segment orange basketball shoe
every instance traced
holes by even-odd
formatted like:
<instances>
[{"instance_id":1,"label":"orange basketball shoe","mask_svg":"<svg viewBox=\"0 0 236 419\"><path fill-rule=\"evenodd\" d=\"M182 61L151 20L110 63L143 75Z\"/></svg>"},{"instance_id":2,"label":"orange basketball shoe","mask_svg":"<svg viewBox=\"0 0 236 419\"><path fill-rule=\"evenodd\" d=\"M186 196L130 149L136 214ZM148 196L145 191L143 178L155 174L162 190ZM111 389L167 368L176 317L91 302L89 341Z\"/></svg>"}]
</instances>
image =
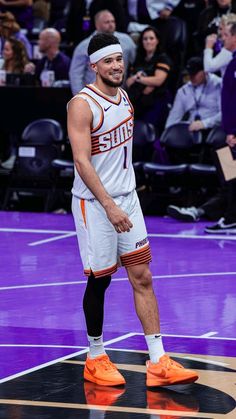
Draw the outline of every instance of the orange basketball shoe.
<instances>
[{"instance_id":1,"label":"orange basketball shoe","mask_svg":"<svg viewBox=\"0 0 236 419\"><path fill-rule=\"evenodd\" d=\"M125 392L125 388L114 388L103 386L98 385L94 383L86 381L85 383L84 381L84 391L87 404L94 405L105 406L109 406L114 404L121 395Z\"/></svg>"},{"instance_id":2,"label":"orange basketball shoe","mask_svg":"<svg viewBox=\"0 0 236 419\"><path fill-rule=\"evenodd\" d=\"M185 384L194 382L199 378L196 372L189 369L185 369L182 365L173 360L166 354L162 356L157 364L151 363L151 361L146 361L147 371L147 375L146 384L148 387L155 386L166 386L176 384Z\"/></svg>"},{"instance_id":3,"label":"orange basketball shoe","mask_svg":"<svg viewBox=\"0 0 236 419\"><path fill-rule=\"evenodd\" d=\"M100 385L109 386L115 386L125 384L125 380L124 378L117 369L115 365L111 362L108 356L105 354L99 356L94 359L87 357L85 364L84 373L84 378L89 381Z\"/></svg>"},{"instance_id":4,"label":"orange basketball shoe","mask_svg":"<svg viewBox=\"0 0 236 419\"><path fill-rule=\"evenodd\" d=\"M199 406L195 398L189 394L185 394L171 391L160 391L156 392L148 390L147 393L147 406L149 409L153 409L171 411L175 411L178 415L174 416L167 413L166 415L161 414L161 419L179 419L183 418L183 412L199 412Z\"/></svg>"}]
</instances>

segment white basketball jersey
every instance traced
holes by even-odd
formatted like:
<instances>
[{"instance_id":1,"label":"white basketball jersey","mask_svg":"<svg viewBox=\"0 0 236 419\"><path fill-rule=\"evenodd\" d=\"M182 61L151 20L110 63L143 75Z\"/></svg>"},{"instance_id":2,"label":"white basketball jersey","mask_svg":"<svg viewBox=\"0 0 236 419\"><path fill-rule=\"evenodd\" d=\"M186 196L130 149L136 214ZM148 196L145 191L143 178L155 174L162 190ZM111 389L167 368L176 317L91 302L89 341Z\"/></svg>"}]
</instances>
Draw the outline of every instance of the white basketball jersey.
<instances>
[{"instance_id":1,"label":"white basketball jersey","mask_svg":"<svg viewBox=\"0 0 236 419\"><path fill-rule=\"evenodd\" d=\"M135 189L135 177L132 162L133 119L133 108L126 93L122 89L118 89L117 97L111 97L106 95L99 90L91 83L84 88L74 97L81 97L87 101L93 114L93 122L91 134L92 149L91 154L91 162L108 194L114 197L126 194ZM93 199L94 197L90 190L86 187L75 167L75 177L72 192L75 196L85 199Z\"/></svg>"}]
</instances>

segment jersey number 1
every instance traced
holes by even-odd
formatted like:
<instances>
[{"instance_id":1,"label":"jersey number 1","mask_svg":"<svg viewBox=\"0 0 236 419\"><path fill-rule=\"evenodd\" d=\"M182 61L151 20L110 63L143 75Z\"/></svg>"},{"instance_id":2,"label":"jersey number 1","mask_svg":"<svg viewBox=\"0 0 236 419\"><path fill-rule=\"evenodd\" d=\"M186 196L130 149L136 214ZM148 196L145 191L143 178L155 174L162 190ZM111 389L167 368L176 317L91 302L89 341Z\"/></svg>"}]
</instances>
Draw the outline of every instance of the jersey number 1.
<instances>
[{"instance_id":1,"label":"jersey number 1","mask_svg":"<svg viewBox=\"0 0 236 419\"><path fill-rule=\"evenodd\" d=\"M126 169L127 169L127 146L124 146L124 159L123 168Z\"/></svg>"}]
</instances>

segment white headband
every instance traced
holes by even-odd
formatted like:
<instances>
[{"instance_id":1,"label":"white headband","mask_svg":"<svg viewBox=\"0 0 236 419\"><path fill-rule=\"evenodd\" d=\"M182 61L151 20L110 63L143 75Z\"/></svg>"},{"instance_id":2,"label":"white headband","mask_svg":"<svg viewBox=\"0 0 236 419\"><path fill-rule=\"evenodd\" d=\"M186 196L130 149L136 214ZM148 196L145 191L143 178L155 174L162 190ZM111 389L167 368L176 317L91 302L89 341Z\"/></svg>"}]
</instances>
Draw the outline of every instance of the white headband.
<instances>
[{"instance_id":1,"label":"white headband","mask_svg":"<svg viewBox=\"0 0 236 419\"><path fill-rule=\"evenodd\" d=\"M103 58L109 55L116 53L121 53L122 55L122 49L120 45L121 44L114 44L110 45L100 49L93 53L89 56L91 64L95 64L96 63Z\"/></svg>"}]
</instances>

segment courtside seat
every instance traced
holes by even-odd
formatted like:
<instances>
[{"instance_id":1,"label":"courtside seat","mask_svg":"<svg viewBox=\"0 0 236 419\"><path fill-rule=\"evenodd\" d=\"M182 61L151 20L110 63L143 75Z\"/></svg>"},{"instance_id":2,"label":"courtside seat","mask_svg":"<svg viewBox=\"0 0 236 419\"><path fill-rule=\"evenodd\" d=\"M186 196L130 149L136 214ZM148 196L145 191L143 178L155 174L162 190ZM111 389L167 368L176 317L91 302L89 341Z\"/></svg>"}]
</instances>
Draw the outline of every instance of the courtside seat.
<instances>
[{"instance_id":1,"label":"courtside seat","mask_svg":"<svg viewBox=\"0 0 236 419\"><path fill-rule=\"evenodd\" d=\"M61 156L63 147L64 139L63 131L60 123L53 119L37 119L27 125L24 130L17 148L17 155L14 167L12 171L6 191L3 205L3 209L7 209L10 203L12 197L17 195L19 199L24 196L41 196L44 198L43 205L44 211L49 211L51 207L52 203L54 183L52 164L52 160Z\"/></svg>"}]
</instances>

